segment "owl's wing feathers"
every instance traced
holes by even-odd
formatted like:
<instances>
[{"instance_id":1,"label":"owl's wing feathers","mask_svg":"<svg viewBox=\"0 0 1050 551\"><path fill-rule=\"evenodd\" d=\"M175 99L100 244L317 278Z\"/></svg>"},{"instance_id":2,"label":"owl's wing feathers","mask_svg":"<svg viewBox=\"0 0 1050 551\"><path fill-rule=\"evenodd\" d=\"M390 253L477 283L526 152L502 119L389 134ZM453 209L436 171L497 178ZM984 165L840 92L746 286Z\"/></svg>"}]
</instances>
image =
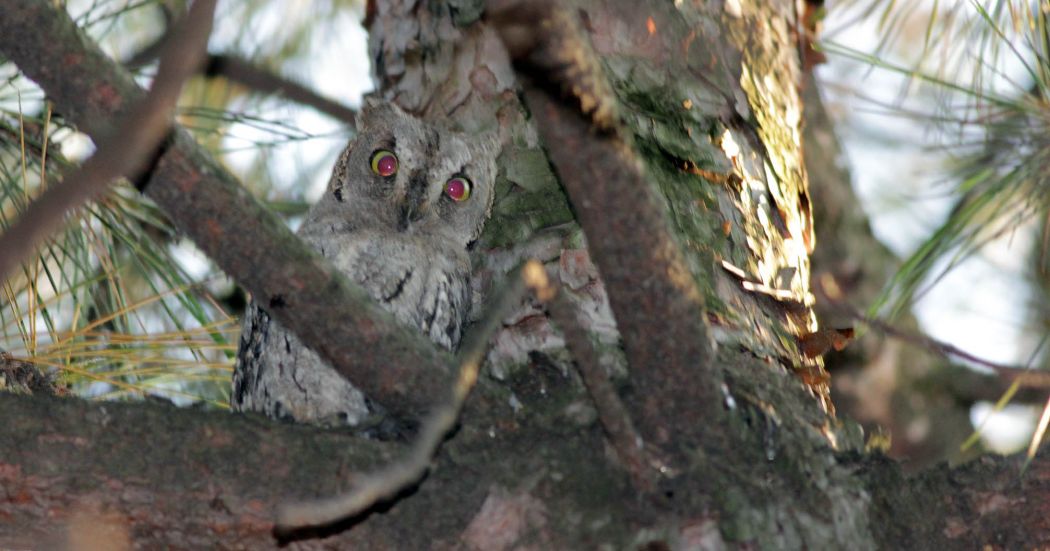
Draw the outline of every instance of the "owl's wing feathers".
<instances>
[{"instance_id":1,"label":"owl's wing feathers","mask_svg":"<svg viewBox=\"0 0 1050 551\"><path fill-rule=\"evenodd\" d=\"M372 412L364 395L277 321L273 319L253 301L249 306L242 328L242 334L234 373L231 405L235 410L260 412L272 418L290 421L311 421L325 425L357 425Z\"/></svg>"},{"instance_id":2,"label":"owl's wing feathers","mask_svg":"<svg viewBox=\"0 0 1050 551\"><path fill-rule=\"evenodd\" d=\"M465 252L452 248L446 251L424 239L396 239L366 230L345 232L344 227L309 218L299 232L305 241L331 260L336 267L360 285L401 323L420 328L433 342L451 350L457 346L470 309L470 277L469 260ZM231 403L236 410L259 411L272 418L340 425L356 425L373 412L363 394L253 301L245 315L235 371Z\"/></svg>"}]
</instances>

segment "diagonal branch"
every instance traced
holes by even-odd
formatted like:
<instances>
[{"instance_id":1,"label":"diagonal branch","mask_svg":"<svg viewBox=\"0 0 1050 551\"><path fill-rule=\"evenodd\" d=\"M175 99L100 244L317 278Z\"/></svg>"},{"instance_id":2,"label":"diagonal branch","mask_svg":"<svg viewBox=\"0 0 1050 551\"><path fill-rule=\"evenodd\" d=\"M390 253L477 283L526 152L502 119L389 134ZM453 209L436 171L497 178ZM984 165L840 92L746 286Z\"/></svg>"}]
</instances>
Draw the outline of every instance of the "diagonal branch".
<instances>
[{"instance_id":1,"label":"diagonal branch","mask_svg":"<svg viewBox=\"0 0 1050 551\"><path fill-rule=\"evenodd\" d=\"M543 273L542 265L537 260L528 260L524 267L510 274L508 282L469 335L458 355L459 370L448 399L435 407L424 421L415 441L405 457L357 481L350 492L335 497L307 502L286 504L277 510L276 532L289 537L303 528L323 526L361 514L378 503L392 499L421 480L426 473L440 446L452 431L459 419L467 399L476 384L492 336L502 327L502 322L520 302L531 287L530 274Z\"/></svg>"},{"instance_id":2,"label":"diagonal branch","mask_svg":"<svg viewBox=\"0 0 1050 551\"><path fill-rule=\"evenodd\" d=\"M834 286L824 284L816 286L817 296L831 308L840 311L875 330L888 336L947 358L955 357L991 370L1003 381L1031 388L1050 388L1050 371L1001 364L980 357L959 348L920 333L913 333L899 328L880 319L870 317L861 312L843 299L839 290Z\"/></svg>"},{"instance_id":3,"label":"diagonal branch","mask_svg":"<svg viewBox=\"0 0 1050 551\"><path fill-rule=\"evenodd\" d=\"M629 362L643 436L663 445L673 442L685 448L698 443L700 427L711 427L722 415L719 371L714 367L704 317L704 303L672 232L664 206L616 118L617 103L594 52L580 31L573 12L548 6L546 2L490 2L492 20L499 26L509 51L518 54L517 69L526 89L525 98L560 179L569 196L607 290Z\"/></svg>"},{"instance_id":4,"label":"diagonal branch","mask_svg":"<svg viewBox=\"0 0 1050 551\"><path fill-rule=\"evenodd\" d=\"M144 182L144 192L169 215L177 229L195 241L224 271L244 286L271 314L364 391L394 413L419 415L444 391L452 377L449 358L418 333L407 331L321 257L311 251L271 212L258 202L183 130L176 128L169 144ZM102 136L110 127L110 121L124 113L144 94L126 71L110 59L78 29L67 13L48 0L0 0L0 52L40 86L63 114L91 136Z\"/></svg>"},{"instance_id":5,"label":"diagonal branch","mask_svg":"<svg viewBox=\"0 0 1050 551\"><path fill-rule=\"evenodd\" d=\"M42 241L60 229L65 223L67 214L102 194L115 179L125 176L133 178L147 168L151 155L171 129L173 112L184 83L199 67L212 27L215 0L197 0L193 5L182 22L176 26L162 56L157 76L148 95L131 109L112 133L99 141L98 151L74 173L49 188L40 199L31 204L19 220L0 237L0 281L5 280L19 264L32 254Z\"/></svg>"},{"instance_id":6,"label":"diagonal branch","mask_svg":"<svg viewBox=\"0 0 1050 551\"><path fill-rule=\"evenodd\" d=\"M349 125L355 125L356 111L337 101L324 96L301 84L236 56L227 54L207 54L203 72L206 77L224 77L230 81L241 85L256 93L267 94L277 94L297 103L314 108L318 112L326 114ZM171 37L170 28L165 33L130 57L122 64L131 71L148 64L158 57ZM160 5L159 7L167 25L170 26L171 12L168 6Z\"/></svg>"},{"instance_id":7,"label":"diagonal branch","mask_svg":"<svg viewBox=\"0 0 1050 551\"><path fill-rule=\"evenodd\" d=\"M599 356L586 331L580 324L575 311L562 289L549 278L546 272L541 269L535 271L530 283L536 296L545 304L552 323L562 331L568 349L595 408L600 422L618 458L630 475L634 488L641 493L650 493L654 490L656 472L668 472L665 462L656 457L644 445L644 441L636 430L630 415L617 393L606 372L599 363Z\"/></svg>"}]
</instances>

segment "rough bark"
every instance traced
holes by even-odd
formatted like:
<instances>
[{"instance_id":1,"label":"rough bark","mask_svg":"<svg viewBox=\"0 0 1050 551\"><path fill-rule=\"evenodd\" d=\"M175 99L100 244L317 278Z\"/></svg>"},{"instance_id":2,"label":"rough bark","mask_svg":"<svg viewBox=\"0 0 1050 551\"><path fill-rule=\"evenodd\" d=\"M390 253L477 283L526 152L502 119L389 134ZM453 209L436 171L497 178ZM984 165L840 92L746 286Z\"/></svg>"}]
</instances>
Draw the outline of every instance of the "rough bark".
<instances>
[{"instance_id":1,"label":"rough bark","mask_svg":"<svg viewBox=\"0 0 1050 551\"><path fill-rule=\"evenodd\" d=\"M294 548L473 548L477 549L639 547L647 544L709 549L745 544L779 548L972 548L1018 549L1050 544L1050 463L1044 454L1021 474L1021 458L988 457L958 468L942 466L920 476L906 477L891 460L854 453L827 458L849 472L867 509L868 536L843 530L817 538L814 531L800 532L795 521L802 517L815 527L833 525L851 512L820 499L814 485L823 477L806 477L790 482L748 477L747 462L779 464L790 460L778 454L765 459L761 439L782 437L768 426L753 443L761 455L744 450L728 464L710 464L690 478L706 479L712 507L699 507L681 484L667 484L662 502L638 499L621 471L609 463L597 425L579 410L587 407L574 392L552 392L525 402L528 408L561 410L551 418L509 414L500 425L480 426L469 422L447 443L429 477L397 503L326 532L299 535ZM271 422L255 416L178 409L165 404L93 403L81 400L1 394L0 409L0 546L7 548L53 548L102 536L109 547L124 537L136 548L265 549L278 543L271 533L274 507L287 498L325 495L352 482L355 475L397 458L403 446L360 439L349 434ZM724 357L744 374L760 377L769 370L759 362ZM762 501L780 517L765 525L753 508ZM747 407L751 422L762 428L767 418L756 408Z\"/></svg>"},{"instance_id":2,"label":"rough bark","mask_svg":"<svg viewBox=\"0 0 1050 551\"><path fill-rule=\"evenodd\" d=\"M690 447L700 441L697 428L704 425L707 433L717 432L721 414L720 372L712 363L711 344L707 337L702 298L689 275L680 251L669 230L663 207L653 196L642 193L648 183L627 145L615 137L595 135L585 118L538 89L527 91L528 103L577 212L577 216L588 237L589 249L601 273L623 338L628 364L635 367L630 374L638 396L635 414L649 438L662 446L676 440L675 446ZM641 286L637 274L647 271L652 273Z\"/></svg>"}]
</instances>

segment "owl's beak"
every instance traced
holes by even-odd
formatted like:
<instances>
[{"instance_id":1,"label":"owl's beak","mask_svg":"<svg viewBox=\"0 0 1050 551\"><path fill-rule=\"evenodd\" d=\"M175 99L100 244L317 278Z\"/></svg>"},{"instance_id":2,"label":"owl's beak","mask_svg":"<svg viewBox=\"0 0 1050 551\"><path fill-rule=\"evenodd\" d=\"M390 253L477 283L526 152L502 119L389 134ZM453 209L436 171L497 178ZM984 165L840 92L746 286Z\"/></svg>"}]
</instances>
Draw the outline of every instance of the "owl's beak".
<instances>
[{"instance_id":1,"label":"owl's beak","mask_svg":"<svg viewBox=\"0 0 1050 551\"><path fill-rule=\"evenodd\" d=\"M408 189L400 210L400 214L398 222L398 231L406 231L411 224L417 222L423 218L427 211L426 198L426 183L422 176L414 174L409 181Z\"/></svg>"}]
</instances>

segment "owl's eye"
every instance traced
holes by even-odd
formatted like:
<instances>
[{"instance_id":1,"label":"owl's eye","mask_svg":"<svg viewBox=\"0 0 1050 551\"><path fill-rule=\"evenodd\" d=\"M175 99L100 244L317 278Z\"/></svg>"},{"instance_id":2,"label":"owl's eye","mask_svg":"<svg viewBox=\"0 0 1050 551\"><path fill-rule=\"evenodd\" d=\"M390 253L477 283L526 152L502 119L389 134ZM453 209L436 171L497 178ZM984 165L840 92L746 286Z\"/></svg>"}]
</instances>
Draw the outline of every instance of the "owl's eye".
<instances>
[{"instance_id":1,"label":"owl's eye","mask_svg":"<svg viewBox=\"0 0 1050 551\"><path fill-rule=\"evenodd\" d=\"M378 150L371 156L371 168L374 173L384 177L388 177L396 174L398 167L398 161L393 152L386 150Z\"/></svg>"},{"instance_id":2,"label":"owl's eye","mask_svg":"<svg viewBox=\"0 0 1050 551\"><path fill-rule=\"evenodd\" d=\"M471 194L472 186L470 180L462 176L457 176L448 180L444 186L444 192L448 197L457 202L461 202L467 200Z\"/></svg>"}]
</instances>

